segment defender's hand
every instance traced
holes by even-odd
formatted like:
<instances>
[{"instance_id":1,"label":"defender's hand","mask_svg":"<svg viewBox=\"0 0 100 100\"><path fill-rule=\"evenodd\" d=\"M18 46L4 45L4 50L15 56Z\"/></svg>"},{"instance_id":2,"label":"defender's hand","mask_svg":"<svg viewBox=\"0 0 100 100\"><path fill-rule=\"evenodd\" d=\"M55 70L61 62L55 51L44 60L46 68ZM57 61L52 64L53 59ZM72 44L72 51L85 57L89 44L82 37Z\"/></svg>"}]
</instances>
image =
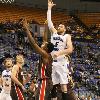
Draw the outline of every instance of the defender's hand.
<instances>
[{"instance_id":1,"label":"defender's hand","mask_svg":"<svg viewBox=\"0 0 100 100\"><path fill-rule=\"evenodd\" d=\"M28 24L26 19L23 19L22 23L23 21L23 27L26 28L28 27Z\"/></svg>"},{"instance_id":2,"label":"defender's hand","mask_svg":"<svg viewBox=\"0 0 100 100\"><path fill-rule=\"evenodd\" d=\"M22 87L21 87L24 92L27 90L25 88L22 84Z\"/></svg>"}]
</instances>

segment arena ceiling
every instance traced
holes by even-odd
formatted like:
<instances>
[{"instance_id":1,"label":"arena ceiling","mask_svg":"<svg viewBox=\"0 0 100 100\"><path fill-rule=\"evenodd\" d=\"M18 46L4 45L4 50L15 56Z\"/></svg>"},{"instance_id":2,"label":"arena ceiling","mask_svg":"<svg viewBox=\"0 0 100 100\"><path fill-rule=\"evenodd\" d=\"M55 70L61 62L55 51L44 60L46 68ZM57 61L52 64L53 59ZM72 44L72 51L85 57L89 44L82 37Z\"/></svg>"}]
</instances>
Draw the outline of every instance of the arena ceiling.
<instances>
[{"instance_id":1,"label":"arena ceiling","mask_svg":"<svg viewBox=\"0 0 100 100\"><path fill-rule=\"evenodd\" d=\"M35 6L33 5L43 6L47 6L47 1L49 0L15 0L16 5L17 4L29 6ZM53 0L58 6L64 4L64 2L67 0Z\"/></svg>"},{"instance_id":2,"label":"arena ceiling","mask_svg":"<svg viewBox=\"0 0 100 100\"><path fill-rule=\"evenodd\" d=\"M37 8L44 8L45 9L47 8L47 2L48 2L48 0L14 0L14 2L13 3L11 3L13 5L14 4L14 5L27 6L27 7L37 7ZM61 8L61 9L65 9L65 2L66 2L66 0L54 0L54 3L56 3L57 5L55 8ZM11 0L0 0L0 3L1 1L11 1ZM13 0L12 0L13 1ZM9 3L8 4L9 4Z\"/></svg>"}]
</instances>

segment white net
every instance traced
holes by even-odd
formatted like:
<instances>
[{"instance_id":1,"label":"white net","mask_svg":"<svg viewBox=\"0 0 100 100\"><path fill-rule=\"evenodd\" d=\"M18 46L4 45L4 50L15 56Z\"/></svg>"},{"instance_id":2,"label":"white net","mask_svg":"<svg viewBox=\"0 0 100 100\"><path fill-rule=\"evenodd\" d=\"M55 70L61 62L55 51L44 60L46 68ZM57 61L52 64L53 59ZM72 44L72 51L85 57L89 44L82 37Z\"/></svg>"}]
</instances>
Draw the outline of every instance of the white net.
<instances>
[{"instance_id":1,"label":"white net","mask_svg":"<svg viewBox=\"0 0 100 100\"><path fill-rule=\"evenodd\" d=\"M0 0L0 3L13 3L15 1L13 0Z\"/></svg>"}]
</instances>

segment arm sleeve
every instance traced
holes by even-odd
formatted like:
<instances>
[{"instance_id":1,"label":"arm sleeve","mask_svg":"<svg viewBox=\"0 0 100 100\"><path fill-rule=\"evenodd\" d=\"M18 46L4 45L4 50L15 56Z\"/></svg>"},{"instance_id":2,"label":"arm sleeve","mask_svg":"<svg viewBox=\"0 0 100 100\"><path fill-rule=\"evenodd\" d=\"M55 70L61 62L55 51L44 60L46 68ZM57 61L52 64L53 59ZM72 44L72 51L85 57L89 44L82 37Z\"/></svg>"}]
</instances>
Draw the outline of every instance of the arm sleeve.
<instances>
[{"instance_id":1,"label":"arm sleeve","mask_svg":"<svg viewBox=\"0 0 100 100\"><path fill-rule=\"evenodd\" d=\"M54 26L51 20L51 9L48 9L47 13L47 17L48 25L49 29L54 28Z\"/></svg>"}]
</instances>

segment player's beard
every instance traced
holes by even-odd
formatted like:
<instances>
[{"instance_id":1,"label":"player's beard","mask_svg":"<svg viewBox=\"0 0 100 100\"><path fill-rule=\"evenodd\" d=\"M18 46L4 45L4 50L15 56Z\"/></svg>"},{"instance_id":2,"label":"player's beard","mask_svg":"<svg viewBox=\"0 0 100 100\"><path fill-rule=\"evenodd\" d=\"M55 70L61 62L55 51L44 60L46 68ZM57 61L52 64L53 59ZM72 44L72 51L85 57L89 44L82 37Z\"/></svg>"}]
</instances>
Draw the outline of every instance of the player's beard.
<instances>
[{"instance_id":1,"label":"player's beard","mask_svg":"<svg viewBox=\"0 0 100 100\"><path fill-rule=\"evenodd\" d=\"M65 32L63 30L59 30L58 28L57 32L59 35L63 35L61 34Z\"/></svg>"}]
</instances>

